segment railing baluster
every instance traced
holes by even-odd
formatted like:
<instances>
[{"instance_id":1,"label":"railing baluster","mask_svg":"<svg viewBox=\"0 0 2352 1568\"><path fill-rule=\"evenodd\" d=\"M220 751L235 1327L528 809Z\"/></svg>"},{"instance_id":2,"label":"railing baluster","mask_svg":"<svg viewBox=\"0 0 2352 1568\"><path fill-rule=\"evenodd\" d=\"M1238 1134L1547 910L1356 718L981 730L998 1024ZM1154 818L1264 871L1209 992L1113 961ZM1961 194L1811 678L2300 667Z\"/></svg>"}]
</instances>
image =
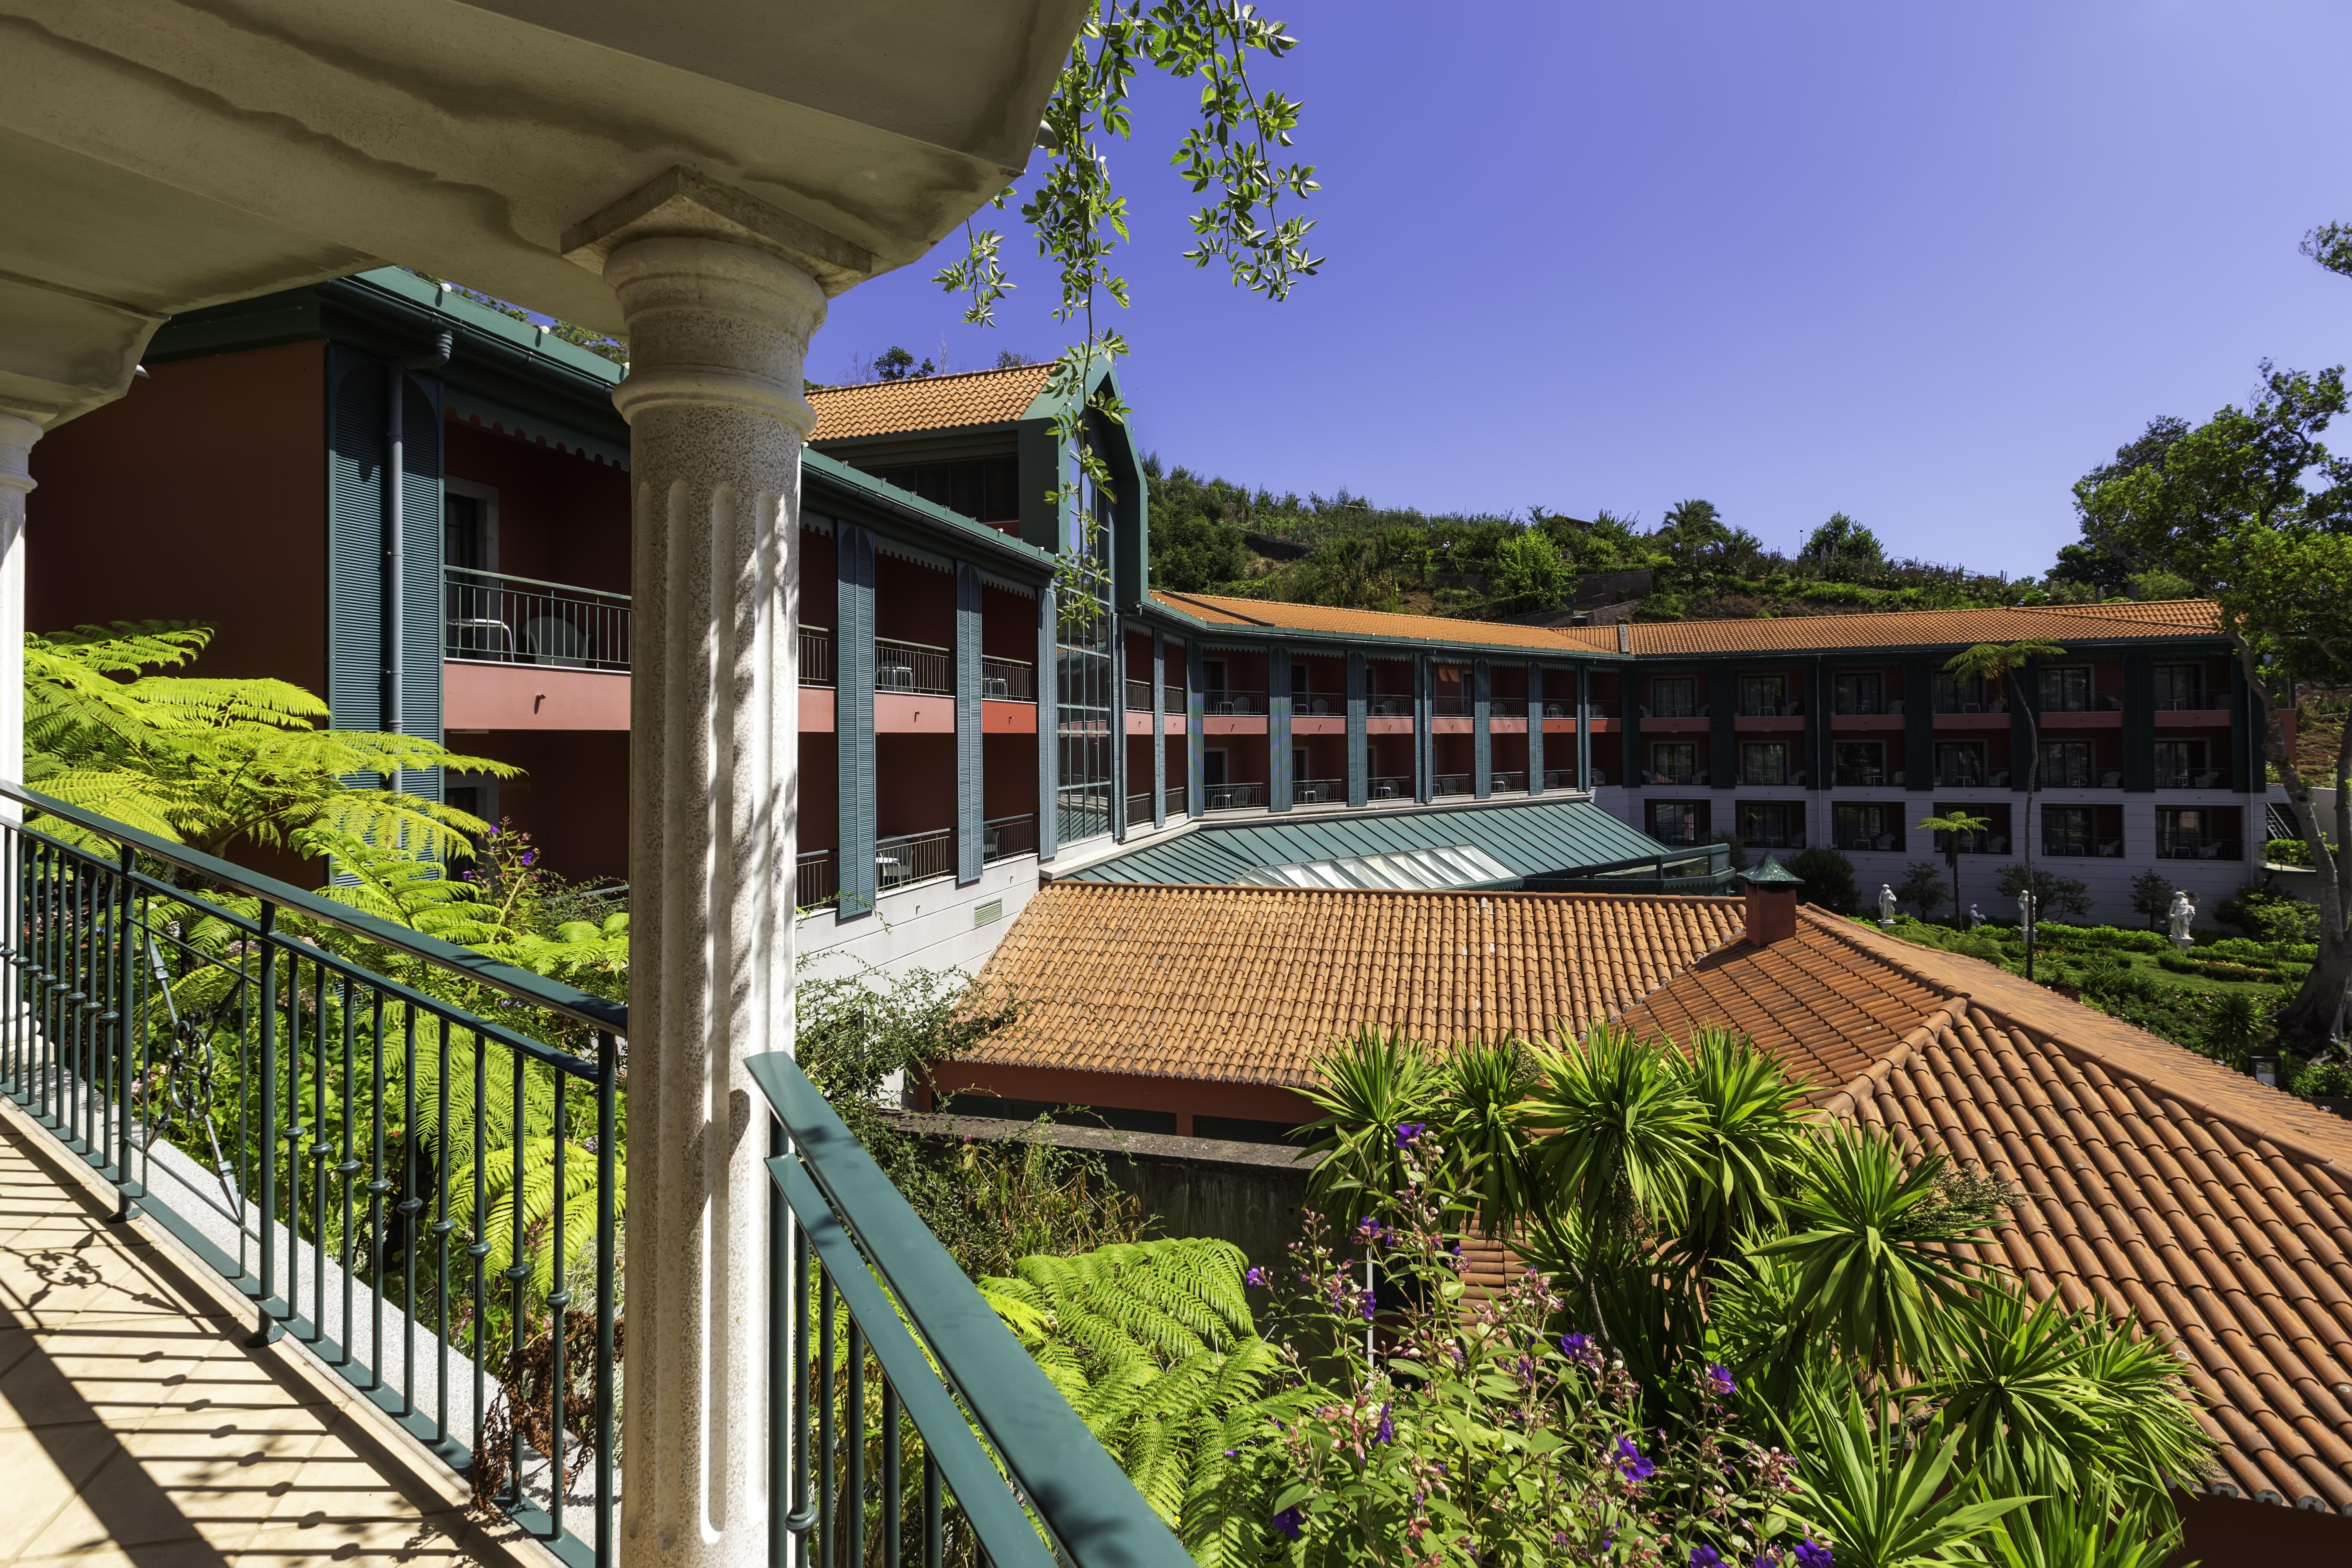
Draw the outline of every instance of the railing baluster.
<instances>
[{"instance_id":1,"label":"railing baluster","mask_svg":"<svg viewBox=\"0 0 2352 1568\"><path fill-rule=\"evenodd\" d=\"M450 1024L436 1013L432 1017L438 1058L436 1137L435 1164L437 1217L432 1228L437 1248L434 1283L436 1311L435 1352L436 1363L436 1385L437 1405L435 1427L436 1442L446 1452L448 1446L449 1237L456 1226L449 1215L449 1048Z\"/></svg>"},{"instance_id":2,"label":"railing baluster","mask_svg":"<svg viewBox=\"0 0 2352 1568\"><path fill-rule=\"evenodd\" d=\"M260 1344L273 1342L278 1332L269 1307L276 1283L276 1205L277 1060L277 966L272 937L277 913L275 904L262 904L258 946L260 961L259 1002L257 1023L261 1101L258 1119L263 1129L263 1150L259 1162L259 1319L252 1343Z\"/></svg>"},{"instance_id":3,"label":"railing baluster","mask_svg":"<svg viewBox=\"0 0 2352 1568\"><path fill-rule=\"evenodd\" d=\"M370 1147L370 1179L365 1187L369 1206L370 1273L376 1285L371 1292L372 1325L368 1391L381 1390L389 1357L384 1342L383 1273L384 1266L384 1199L393 1189L386 1175L384 1120L385 1078L384 1006L382 990L371 987L372 1123ZM408 1414L407 1394L404 1384L401 1415Z\"/></svg>"},{"instance_id":4,"label":"railing baluster","mask_svg":"<svg viewBox=\"0 0 2352 1568\"><path fill-rule=\"evenodd\" d=\"M472 1236L467 1249L471 1273L471 1353L473 1375L473 1438L470 1446L475 1464L480 1464L487 1420L486 1353L488 1345L487 1329L486 1262L489 1249L487 1239L487 1138L489 1110L487 1045L479 1029L473 1029L474 1052Z\"/></svg>"},{"instance_id":5,"label":"railing baluster","mask_svg":"<svg viewBox=\"0 0 2352 1568\"><path fill-rule=\"evenodd\" d=\"M943 1549L943 1514L940 1470L927 1440L924 1447L923 1473L923 1557L925 1568L941 1568Z\"/></svg>"},{"instance_id":6,"label":"railing baluster","mask_svg":"<svg viewBox=\"0 0 2352 1568\"><path fill-rule=\"evenodd\" d=\"M613 1534L614 1493L612 1458L613 1382L616 1353L614 1295L617 1274L615 1188L617 1147L617 1040L610 1031L597 1032L598 1283L597 1287L598 1352L595 1380L596 1463L598 1468L596 1506L596 1552L598 1563L610 1564L614 1561Z\"/></svg>"},{"instance_id":7,"label":"railing baluster","mask_svg":"<svg viewBox=\"0 0 2352 1568\"><path fill-rule=\"evenodd\" d=\"M817 1270L816 1309L819 1321L819 1346L816 1387L820 1464L817 1472L818 1560L823 1568L835 1568L835 1551L836 1534L834 1515L834 1477L835 1462L835 1421L834 1410L833 1373L835 1342L835 1318L829 1276L821 1265Z\"/></svg>"},{"instance_id":8,"label":"railing baluster","mask_svg":"<svg viewBox=\"0 0 2352 1568\"><path fill-rule=\"evenodd\" d=\"M357 1338L352 1321L354 1308L354 1274L357 1262L353 1217L354 1178L364 1166L354 1154L353 1124L356 1020L351 978L341 976L339 1007L342 1016L341 1048L341 1104L339 1117L342 1157L336 1169L341 1180L341 1258L342 1276L341 1339L342 1363L347 1367L355 1363ZM381 1351L371 1342L370 1359L374 1360Z\"/></svg>"},{"instance_id":9,"label":"railing baluster","mask_svg":"<svg viewBox=\"0 0 2352 1568\"><path fill-rule=\"evenodd\" d=\"M321 1249L313 1262L313 1304L311 1340L320 1342L326 1338L324 1248L327 1233L328 1194L328 1160L334 1151L329 1138L326 1098L329 1080L326 995L326 967L322 962L314 961L311 1031L313 1045L313 1122L310 1153L313 1195L313 1243Z\"/></svg>"},{"instance_id":10,"label":"railing baluster","mask_svg":"<svg viewBox=\"0 0 2352 1568\"><path fill-rule=\"evenodd\" d=\"M791 1236L790 1294L792 1331L791 1382L792 1385L791 1481L792 1510L784 1522L791 1538L793 1568L809 1568L809 1531L818 1518L811 1499L809 1421L811 1376L808 1354L808 1321L810 1303L809 1251L805 1232L790 1216L788 1205L772 1193Z\"/></svg>"},{"instance_id":11,"label":"railing baluster","mask_svg":"<svg viewBox=\"0 0 2352 1568\"><path fill-rule=\"evenodd\" d=\"M564 1508L570 1488L565 1484L566 1338L570 1296L565 1252L567 1192L568 1086L558 1074L554 1081L553 1141L554 1184L551 1233L551 1290L545 1300L551 1313L551 1428L553 1436L551 1461L551 1539L560 1538L564 1532ZM521 1170L514 1171L520 1192Z\"/></svg>"},{"instance_id":12,"label":"railing baluster","mask_svg":"<svg viewBox=\"0 0 2352 1568\"><path fill-rule=\"evenodd\" d=\"M846 1388L844 1424L847 1439L847 1473L844 1487L845 1563L851 1568L857 1568L864 1563L865 1520L865 1347L861 1327L854 1313L846 1321Z\"/></svg>"},{"instance_id":13,"label":"railing baluster","mask_svg":"<svg viewBox=\"0 0 2352 1568\"><path fill-rule=\"evenodd\" d=\"M884 1373L881 1406L883 1478L880 1495L884 1537L884 1561L888 1568L901 1568L901 1516L903 1506L900 1485L900 1415L897 1388Z\"/></svg>"},{"instance_id":14,"label":"railing baluster","mask_svg":"<svg viewBox=\"0 0 2352 1568\"><path fill-rule=\"evenodd\" d=\"M509 1130L509 1264L506 1272L510 1305L509 1378L520 1384L528 1328L526 1285L531 1271L525 1261L523 1150L525 1139L526 1068L522 1053L511 1052L510 1092L512 1122ZM518 1407L509 1422L514 1503L523 1500L523 1412ZM477 1034L477 1055L487 1055L486 1045ZM488 1233L478 1205L478 1227ZM509 1402L514 1403L518 1395L510 1390ZM560 1513L560 1498L554 1503Z\"/></svg>"}]
</instances>

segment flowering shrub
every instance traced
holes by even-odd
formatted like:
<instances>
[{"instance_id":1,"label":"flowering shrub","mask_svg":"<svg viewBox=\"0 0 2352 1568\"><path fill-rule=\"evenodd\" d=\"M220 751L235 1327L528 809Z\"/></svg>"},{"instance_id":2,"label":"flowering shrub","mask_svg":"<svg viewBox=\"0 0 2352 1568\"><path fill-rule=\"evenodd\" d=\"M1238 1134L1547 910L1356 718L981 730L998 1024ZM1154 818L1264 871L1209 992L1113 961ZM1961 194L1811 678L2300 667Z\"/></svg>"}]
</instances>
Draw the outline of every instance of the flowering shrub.
<instances>
[{"instance_id":1,"label":"flowering shrub","mask_svg":"<svg viewBox=\"0 0 2352 1568\"><path fill-rule=\"evenodd\" d=\"M1317 1215L1282 1268L1251 1268L1247 1283L1276 1294L1263 1316L1283 1347L1263 1434L1222 1456L1185 1516L1187 1542L1203 1563L1462 1564L1606 1563L1678 1568L1829 1567L1832 1548L1795 1529L1783 1504L1797 1485L1793 1460L1737 1429L1734 1375L1720 1363L1692 1362L1679 1368L1698 1415L1668 1432L1643 1425L1643 1388L1589 1333L1557 1331L1564 1301L1532 1270L1482 1296L1465 1283L1461 1245L1446 1232L1425 1177L1444 1158L1433 1138L1419 1126L1399 1130L1408 1185L1390 1221L1365 1218L1350 1233L1372 1265L1341 1255Z\"/></svg>"}]
</instances>

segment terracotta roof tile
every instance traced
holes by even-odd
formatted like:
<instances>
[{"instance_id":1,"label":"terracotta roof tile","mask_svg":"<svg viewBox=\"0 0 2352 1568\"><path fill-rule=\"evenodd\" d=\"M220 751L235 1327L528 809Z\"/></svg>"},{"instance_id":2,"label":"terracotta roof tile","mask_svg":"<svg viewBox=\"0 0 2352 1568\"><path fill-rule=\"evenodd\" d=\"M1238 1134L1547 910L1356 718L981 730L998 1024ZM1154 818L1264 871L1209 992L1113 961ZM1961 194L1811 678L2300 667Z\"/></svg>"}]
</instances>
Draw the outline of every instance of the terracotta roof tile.
<instances>
[{"instance_id":1,"label":"terracotta roof tile","mask_svg":"<svg viewBox=\"0 0 2352 1568\"><path fill-rule=\"evenodd\" d=\"M1438 1043L1508 1034L1538 1037L1620 1013L1740 931L1740 907L1735 900L1585 894L1456 893L1053 882L1039 890L976 979L980 993L1024 1003L1022 1017L964 1060L1295 1087L1309 1082L1308 1063L1333 1041L1370 1024Z\"/></svg>"},{"instance_id":2,"label":"terracotta roof tile","mask_svg":"<svg viewBox=\"0 0 2352 1568\"><path fill-rule=\"evenodd\" d=\"M1629 628L1633 655L1667 657L1882 647L1895 648L2028 640L2107 640L2216 634L2216 608L2206 600L2094 605L1917 611L1637 624ZM1153 598L1168 607L1215 625L1519 648L1559 655L1617 651L1617 627L1534 627L1455 618L1355 610L1155 590Z\"/></svg>"},{"instance_id":3,"label":"terracotta roof tile","mask_svg":"<svg viewBox=\"0 0 2352 1568\"><path fill-rule=\"evenodd\" d=\"M813 445L863 437L1002 423L1020 418L1042 391L1053 366L1040 365L820 389L806 394L820 419L810 439Z\"/></svg>"},{"instance_id":4,"label":"terracotta roof tile","mask_svg":"<svg viewBox=\"0 0 2352 1568\"><path fill-rule=\"evenodd\" d=\"M2352 1512L2352 1124L1986 963L1911 945L1809 908L1795 935L1761 951L1729 942L1742 923L1733 900L1605 896L1188 888L1056 882L1040 891L981 976L1033 1005L974 1059L1297 1086L1322 1045L1366 1022L1437 1042L1612 1015L1673 1036L1715 1023L1744 1028L1812 1086L1821 1111L1885 1130L1909 1150L1940 1152L2010 1183L2021 1195L1984 1243L2035 1294L2133 1314L2175 1347L2220 1453L2217 1488ZM1469 1249L1473 1289L1494 1289L1514 1264L1507 1248L1484 1242Z\"/></svg>"}]
</instances>

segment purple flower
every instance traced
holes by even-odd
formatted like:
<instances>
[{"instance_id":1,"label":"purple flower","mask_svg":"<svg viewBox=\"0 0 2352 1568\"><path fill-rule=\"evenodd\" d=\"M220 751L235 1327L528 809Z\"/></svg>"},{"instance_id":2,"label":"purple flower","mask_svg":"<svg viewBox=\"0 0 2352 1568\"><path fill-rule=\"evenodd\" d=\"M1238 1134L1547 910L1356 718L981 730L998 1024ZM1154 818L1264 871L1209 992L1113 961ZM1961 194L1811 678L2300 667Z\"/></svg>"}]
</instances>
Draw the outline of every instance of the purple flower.
<instances>
[{"instance_id":1,"label":"purple flower","mask_svg":"<svg viewBox=\"0 0 2352 1568\"><path fill-rule=\"evenodd\" d=\"M1359 1237L1368 1243L1381 1239L1387 1232L1388 1227L1375 1216L1366 1216L1360 1219L1357 1228Z\"/></svg>"},{"instance_id":2,"label":"purple flower","mask_svg":"<svg viewBox=\"0 0 2352 1568\"><path fill-rule=\"evenodd\" d=\"M1831 1546L1825 1542L1817 1542L1808 1537L1794 1549L1794 1556L1799 1568L1832 1568L1832 1556Z\"/></svg>"},{"instance_id":3,"label":"purple flower","mask_svg":"<svg viewBox=\"0 0 2352 1568\"><path fill-rule=\"evenodd\" d=\"M1373 1291L1367 1289L1361 1293L1360 1303L1360 1312L1364 1321L1370 1322L1375 1319L1376 1300Z\"/></svg>"},{"instance_id":4,"label":"purple flower","mask_svg":"<svg viewBox=\"0 0 2352 1568\"><path fill-rule=\"evenodd\" d=\"M527 867L532 864L535 859L536 851L525 851L521 858L520 863Z\"/></svg>"},{"instance_id":5,"label":"purple flower","mask_svg":"<svg viewBox=\"0 0 2352 1568\"><path fill-rule=\"evenodd\" d=\"M1297 1541L1303 1532L1304 1514L1300 1508L1295 1505L1275 1514L1272 1521L1272 1528L1289 1540Z\"/></svg>"},{"instance_id":6,"label":"purple flower","mask_svg":"<svg viewBox=\"0 0 2352 1568\"><path fill-rule=\"evenodd\" d=\"M1238 1449L1228 1449L1223 1451L1223 1457L1229 1458L1236 1458L1238 1455Z\"/></svg>"},{"instance_id":7,"label":"purple flower","mask_svg":"<svg viewBox=\"0 0 2352 1568\"><path fill-rule=\"evenodd\" d=\"M1421 1121L1407 1121L1398 1124L1395 1136L1396 1147L1401 1151L1409 1149L1426 1130L1428 1123Z\"/></svg>"},{"instance_id":8,"label":"purple flower","mask_svg":"<svg viewBox=\"0 0 2352 1568\"><path fill-rule=\"evenodd\" d=\"M1261 1267L1253 1267L1245 1273L1245 1284L1251 1288L1264 1288L1267 1282L1266 1270Z\"/></svg>"},{"instance_id":9,"label":"purple flower","mask_svg":"<svg viewBox=\"0 0 2352 1568\"><path fill-rule=\"evenodd\" d=\"M1378 1426L1375 1435L1375 1442L1383 1445L1392 1443L1395 1436L1390 1404L1384 1402L1381 1408Z\"/></svg>"},{"instance_id":10,"label":"purple flower","mask_svg":"<svg viewBox=\"0 0 2352 1568\"><path fill-rule=\"evenodd\" d=\"M1705 1371L1705 1385L1709 1393L1719 1398L1727 1397L1736 1393L1738 1385L1731 1373L1719 1363L1708 1363Z\"/></svg>"},{"instance_id":11,"label":"purple flower","mask_svg":"<svg viewBox=\"0 0 2352 1568\"><path fill-rule=\"evenodd\" d=\"M1692 1548L1688 1555L1688 1568L1723 1568L1723 1560L1719 1552L1713 1547L1702 1544Z\"/></svg>"},{"instance_id":12,"label":"purple flower","mask_svg":"<svg viewBox=\"0 0 2352 1568\"><path fill-rule=\"evenodd\" d=\"M1622 1436L1616 1441L1617 1467L1623 1478L1630 1482L1640 1483L1654 1474L1656 1466L1643 1456L1631 1436Z\"/></svg>"},{"instance_id":13,"label":"purple flower","mask_svg":"<svg viewBox=\"0 0 2352 1568\"><path fill-rule=\"evenodd\" d=\"M1587 1364L1596 1364L1601 1357L1589 1334L1578 1332L1563 1335L1559 1342L1561 1352L1571 1360Z\"/></svg>"},{"instance_id":14,"label":"purple flower","mask_svg":"<svg viewBox=\"0 0 2352 1568\"><path fill-rule=\"evenodd\" d=\"M1759 1554L1752 1560L1751 1568L1780 1568L1780 1555L1776 1549L1768 1549Z\"/></svg>"}]
</instances>

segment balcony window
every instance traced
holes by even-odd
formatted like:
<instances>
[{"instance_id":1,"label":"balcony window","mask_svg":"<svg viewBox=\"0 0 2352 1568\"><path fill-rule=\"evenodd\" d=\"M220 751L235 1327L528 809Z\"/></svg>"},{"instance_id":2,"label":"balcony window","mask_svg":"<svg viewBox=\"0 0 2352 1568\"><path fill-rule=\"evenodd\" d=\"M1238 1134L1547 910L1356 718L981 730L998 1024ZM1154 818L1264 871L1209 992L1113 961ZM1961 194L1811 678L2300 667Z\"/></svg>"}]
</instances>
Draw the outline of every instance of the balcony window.
<instances>
[{"instance_id":1,"label":"balcony window","mask_svg":"<svg viewBox=\"0 0 2352 1568\"><path fill-rule=\"evenodd\" d=\"M1652 746L1653 772L1655 782L1672 784L1689 784L1695 779L1696 746L1686 743L1658 743Z\"/></svg>"},{"instance_id":2,"label":"balcony window","mask_svg":"<svg viewBox=\"0 0 2352 1568\"><path fill-rule=\"evenodd\" d=\"M2102 823L2100 808L2086 806L2055 806L2043 808L2042 850L2047 856L2070 858L2116 857L2122 852L2119 808L2108 808L2107 820Z\"/></svg>"},{"instance_id":3,"label":"balcony window","mask_svg":"<svg viewBox=\"0 0 2352 1568\"><path fill-rule=\"evenodd\" d=\"M1678 846L1695 845L1702 841L1705 832L1706 805L1700 804L1685 803L1653 802L1649 808L1649 830L1652 837L1664 844Z\"/></svg>"},{"instance_id":4,"label":"balcony window","mask_svg":"<svg viewBox=\"0 0 2352 1568\"><path fill-rule=\"evenodd\" d=\"M2095 784L2092 744L2085 741L2043 741L2039 748L2040 786L2045 788L2088 788Z\"/></svg>"},{"instance_id":5,"label":"balcony window","mask_svg":"<svg viewBox=\"0 0 2352 1568\"><path fill-rule=\"evenodd\" d=\"M1898 850L1903 847L1901 817L1895 809L1880 804L1840 804L1832 809L1832 831L1835 847L1843 850Z\"/></svg>"},{"instance_id":6,"label":"balcony window","mask_svg":"<svg viewBox=\"0 0 2352 1568\"><path fill-rule=\"evenodd\" d=\"M1885 784L1885 744L1877 742L1837 742L1834 747L1835 783L1840 786L1857 787L1876 787Z\"/></svg>"},{"instance_id":7,"label":"balcony window","mask_svg":"<svg viewBox=\"0 0 2352 1568\"><path fill-rule=\"evenodd\" d=\"M2204 690L2204 668L2199 664L2168 664L2155 667L2155 706L2158 710L2169 711L2203 710L2209 704Z\"/></svg>"},{"instance_id":8,"label":"balcony window","mask_svg":"<svg viewBox=\"0 0 2352 1568\"><path fill-rule=\"evenodd\" d=\"M1985 688L1981 678L1939 672L1935 676L1934 706L1937 712L1979 712L1987 710Z\"/></svg>"},{"instance_id":9,"label":"balcony window","mask_svg":"<svg viewBox=\"0 0 2352 1568\"><path fill-rule=\"evenodd\" d=\"M2221 781L2218 770L2208 769L2208 743L2200 739L2161 740L2154 743L2155 787L2167 789L2217 787Z\"/></svg>"},{"instance_id":10,"label":"balcony window","mask_svg":"<svg viewBox=\"0 0 2352 1568\"><path fill-rule=\"evenodd\" d=\"M2239 847L2233 833L2225 832L2224 813L2208 808L2158 808L2156 814L2158 858L2175 858L2234 859L2239 857ZM2235 811L2227 815L2234 819Z\"/></svg>"},{"instance_id":11,"label":"balcony window","mask_svg":"<svg viewBox=\"0 0 2352 1568\"><path fill-rule=\"evenodd\" d=\"M1752 847L1777 849L1800 849L1805 847L1805 806L1795 803L1742 803L1739 807L1739 837L1744 844Z\"/></svg>"},{"instance_id":12,"label":"balcony window","mask_svg":"<svg viewBox=\"0 0 2352 1568\"><path fill-rule=\"evenodd\" d=\"M1959 787L1980 787L1986 781L1985 749L1982 742L1938 742L1935 747L1935 777L1937 784Z\"/></svg>"},{"instance_id":13,"label":"balcony window","mask_svg":"<svg viewBox=\"0 0 2352 1568\"><path fill-rule=\"evenodd\" d=\"M1780 675L1743 675L1738 678L1737 711L1741 716L1779 716L1788 710L1786 677Z\"/></svg>"},{"instance_id":14,"label":"balcony window","mask_svg":"<svg viewBox=\"0 0 2352 1568\"><path fill-rule=\"evenodd\" d=\"M1844 672L1833 675L1832 698L1834 713L1844 715L1876 715L1885 712L1884 695L1884 676L1878 672Z\"/></svg>"},{"instance_id":15,"label":"balcony window","mask_svg":"<svg viewBox=\"0 0 2352 1568\"><path fill-rule=\"evenodd\" d=\"M1746 784L1767 785L1789 784L1788 746L1780 742L1751 742L1741 744L1739 751L1739 782Z\"/></svg>"},{"instance_id":16,"label":"balcony window","mask_svg":"<svg viewBox=\"0 0 2352 1568\"><path fill-rule=\"evenodd\" d=\"M1958 852L1965 854L1986 853L2004 856L2011 851L2008 830L2008 808L2004 805L1988 805L1938 801L1935 805L1935 815L1941 816L1961 814L1987 819L1990 826L1985 829L1958 835ZM1939 831L1933 835L1934 848L1938 853L1945 852L1952 835Z\"/></svg>"},{"instance_id":17,"label":"balcony window","mask_svg":"<svg viewBox=\"0 0 2352 1568\"><path fill-rule=\"evenodd\" d=\"M1689 718L1697 716L1695 679L1686 677L1674 678L1654 678L1651 681L1651 714L1660 718Z\"/></svg>"},{"instance_id":18,"label":"balcony window","mask_svg":"<svg viewBox=\"0 0 2352 1568\"><path fill-rule=\"evenodd\" d=\"M2039 673L2040 710L2044 712L2087 712L2093 704L2092 672L2087 666L2043 668Z\"/></svg>"}]
</instances>

